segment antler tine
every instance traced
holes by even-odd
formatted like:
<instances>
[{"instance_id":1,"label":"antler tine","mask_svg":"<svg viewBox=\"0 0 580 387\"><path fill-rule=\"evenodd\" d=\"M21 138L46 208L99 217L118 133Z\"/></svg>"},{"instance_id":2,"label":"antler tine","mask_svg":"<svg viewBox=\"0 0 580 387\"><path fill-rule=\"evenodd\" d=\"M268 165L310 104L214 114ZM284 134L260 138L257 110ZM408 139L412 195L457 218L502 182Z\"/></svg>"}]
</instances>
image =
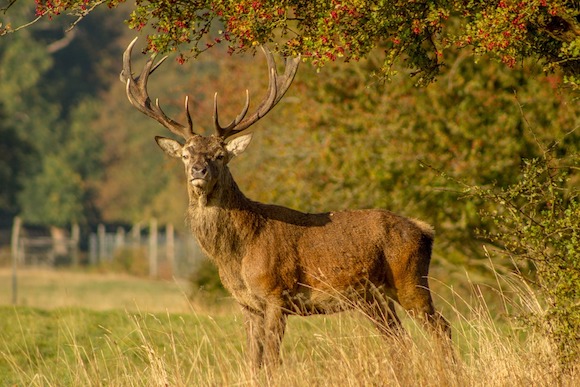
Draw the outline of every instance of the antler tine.
<instances>
[{"instance_id":1,"label":"antler tine","mask_svg":"<svg viewBox=\"0 0 580 387\"><path fill-rule=\"evenodd\" d=\"M135 37L130 43L126 49L123 54L123 68L119 76L121 82L126 83L128 79L132 76L131 65L131 54L133 47L136 42L138 38L139 37Z\"/></svg>"},{"instance_id":2,"label":"antler tine","mask_svg":"<svg viewBox=\"0 0 580 387\"><path fill-rule=\"evenodd\" d=\"M194 133L193 128L193 124L190 113L189 108L189 98L186 94L185 101L185 108L187 120L188 121L189 131L193 136Z\"/></svg>"},{"instance_id":3,"label":"antler tine","mask_svg":"<svg viewBox=\"0 0 580 387\"><path fill-rule=\"evenodd\" d=\"M249 92L246 88L246 101L244 106L240 114L225 127L221 127L219 123L218 108L217 97L218 93L216 92L214 95L214 110L213 114L214 126L216 131L219 136L226 138L228 133L237 125L239 124L248 112L250 101Z\"/></svg>"},{"instance_id":4,"label":"antler tine","mask_svg":"<svg viewBox=\"0 0 580 387\"><path fill-rule=\"evenodd\" d=\"M156 56L156 54L151 55L145 64L140 74L137 78L133 78L131 62L131 55L133 47L138 39L136 37L128 46L123 55L123 69L120 74L120 80L126 84L126 92L130 103L140 111L150 117L156 120L172 132L186 139L190 138L195 134L192 129L193 126L189 112L186 98L186 112L189 126L185 126L167 116L160 107L158 99L153 106L147 90L147 81L150 74L154 72L167 57L162 58L158 63L154 64Z\"/></svg>"},{"instance_id":5,"label":"antler tine","mask_svg":"<svg viewBox=\"0 0 580 387\"><path fill-rule=\"evenodd\" d=\"M149 76L150 75L165 61L168 57L169 56L165 56L159 60L153 67L149 72Z\"/></svg>"},{"instance_id":6,"label":"antler tine","mask_svg":"<svg viewBox=\"0 0 580 387\"><path fill-rule=\"evenodd\" d=\"M280 76L277 72L273 55L267 47L261 46L262 50L265 54L269 70L269 85L266 98L262 101L256 110L251 116L244 118L248 110L249 104L249 95L247 90L246 103L241 113L227 127L221 127L218 121L217 92L214 97L214 124L217 134L223 138L226 139L245 130L255 123L269 112L282 98L290 86L296 74L300 60L300 56L292 58L286 58L284 75Z\"/></svg>"}]
</instances>

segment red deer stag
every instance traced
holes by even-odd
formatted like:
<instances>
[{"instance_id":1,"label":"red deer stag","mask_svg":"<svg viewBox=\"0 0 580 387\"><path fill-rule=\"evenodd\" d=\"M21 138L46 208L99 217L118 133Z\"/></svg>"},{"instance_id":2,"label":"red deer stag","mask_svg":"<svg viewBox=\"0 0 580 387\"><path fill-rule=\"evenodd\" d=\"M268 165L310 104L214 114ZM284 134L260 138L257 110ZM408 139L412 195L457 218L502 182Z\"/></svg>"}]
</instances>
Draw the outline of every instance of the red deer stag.
<instances>
[{"instance_id":1,"label":"red deer stag","mask_svg":"<svg viewBox=\"0 0 580 387\"><path fill-rule=\"evenodd\" d=\"M169 138L155 137L156 142L167 155L182 160L185 167L189 200L187 220L201 247L217 266L222 283L239 303L243 311L252 366L273 365L279 361L279 353L288 315L308 315L334 312L356 306L361 308L388 338L402 331L393 300L441 335L449 334L449 325L434 308L427 280L434 232L431 226L421 221L406 218L384 210L368 210L344 211L310 214L279 206L259 203L248 199L238 187L227 165L236 156L243 152L251 141L252 133L229 139L243 132L265 115L280 101L292 82L301 58L286 58L284 75L278 74L273 56L268 49L263 48L269 68L269 86L266 97L251 116L246 117L249 105L248 91L242 112L227 126L221 126L218 119L217 92L214 98L214 123L216 134L207 137L194 133L186 96L185 109L188 125L183 125L166 116L157 102L153 105L147 93L147 79L161 62L154 66L154 54L146 63L140 74L134 79L131 67L131 54L136 38L127 48L123 56L123 68L120 78L126 85L127 96L133 106L185 140L184 144Z\"/></svg>"}]
</instances>

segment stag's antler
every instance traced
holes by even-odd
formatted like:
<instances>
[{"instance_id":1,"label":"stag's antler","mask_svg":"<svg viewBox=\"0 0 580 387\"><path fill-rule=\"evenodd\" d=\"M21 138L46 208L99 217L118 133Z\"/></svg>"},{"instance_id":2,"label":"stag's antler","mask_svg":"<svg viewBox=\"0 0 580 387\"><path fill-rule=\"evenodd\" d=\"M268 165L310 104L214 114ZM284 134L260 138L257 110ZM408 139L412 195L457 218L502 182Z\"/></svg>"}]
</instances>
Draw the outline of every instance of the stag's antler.
<instances>
[{"instance_id":1,"label":"stag's antler","mask_svg":"<svg viewBox=\"0 0 580 387\"><path fill-rule=\"evenodd\" d=\"M250 116L244 119L249 107L249 93L246 89L246 102L240 114L228 125L224 127L220 126L218 116L217 92L214 96L214 125L217 134L225 139L241 132L245 130L255 123L269 112L280 100L286 92L291 84L297 71L300 60L300 56L292 58L286 58L284 75L280 76L277 72L276 65L272 54L267 47L260 46L265 55L268 63L269 71L269 82L268 93L266 97L260 104L255 112Z\"/></svg>"},{"instance_id":2,"label":"stag's antler","mask_svg":"<svg viewBox=\"0 0 580 387\"><path fill-rule=\"evenodd\" d=\"M188 126L183 125L166 116L160 107L157 99L153 105L148 95L147 88L147 79L167 57L162 58L158 63L154 65L156 54L152 55L146 63L139 77L133 78L131 66L131 53L137 37L129 44L123 55L123 69L120 75L120 80L125 83L127 96L132 105L143 113L156 120L172 132L186 139L195 135L188 105L188 97L185 98L185 107ZM249 107L249 93L246 89L246 102L242 111L230 124L224 127L220 126L218 115L217 92L214 97L214 124L217 135L226 139L247 129L268 113L280 100L286 92L291 84L297 71L300 60L300 56L293 58L286 58L284 75L280 76L277 72L276 65L272 53L266 48L262 46L262 50L266 57L269 69L269 81L268 94L251 116L245 118Z\"/></svg>"},{"instance_id":3,"label":"stag's antler","mask_svg":"<svg viewBox=\"0 0 580 387\"><path fill-rule=\"evenodd\" d=\"M188 106L188 97L185 98L185 107L188 123L188 127L169 118L162 110L157 99L153 105L148 95L147 88L147 81L150 74L152 74L167 57L163 57L158 63L154 65L156 54L153 54L146 63L139 77L133 78L131 66L131 55L133 47L138 38L135 38L128 46L123 55L123 69L120 74L120 80L126 84L126 90L127 96L131 104L144 114L156 120L172 132L186 139L190 138L194 135L193 126Z\"/></svg>"}]
</instances>

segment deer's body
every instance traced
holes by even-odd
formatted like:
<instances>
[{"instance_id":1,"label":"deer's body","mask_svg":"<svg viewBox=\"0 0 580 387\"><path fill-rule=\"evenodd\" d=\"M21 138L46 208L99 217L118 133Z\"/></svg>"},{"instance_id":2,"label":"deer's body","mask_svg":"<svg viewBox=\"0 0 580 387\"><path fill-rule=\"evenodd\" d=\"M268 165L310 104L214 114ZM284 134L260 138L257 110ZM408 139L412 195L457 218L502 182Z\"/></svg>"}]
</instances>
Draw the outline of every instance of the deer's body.
<instances>
[{"instance_id":1,"label":"deer's body","mask_svg":"<svg viewBox=\"0 0 580 387\"><path fill-rule=\"evenodd\" d=\"M341 294L349 298L369 292L369 287L381 288L397 301L399 290L405 290L406 284L426 286L433 233L428 225L381 210L344 211L315 214L304 213L283 207L254 202L246 198L231 179L226 200L211 200L206 204L200 204L198 198L192 197L188 211L188 219L190 226L200 245L217 266L223 283L241 305L250 310L262 312L266 304L274 303L288 312L304 315L333 312L345 305Z\"/></svg>"},{"instance_id":2,"label":"deer's body","mask_svg":"<svg viewBox=\"0 0 580 387\"><path fill-rule=\"evenodd\" d=\"M402 331L394 306L395 301L439 334L449 333L448 323L434 310L427 279L433 240L432 227L420 221L406 218L384 210L361 210L309 214L278 206L254 202L244 196L235 182L227 166L231 159L244 151L251 140L251 134L225 140L245 130L270 110L282 97L294 77L300 59L288 59L285 75L279 78L271 53L265 51L270 69L270 84L268 96L250 118L245 118L249 104L249 96L241 114L225 128L219 125L217 115L217 96L214 102L214 119L217 135L203 136L193 133L186 97L187 127L168 118L157 104L153 106L147 94L146 85L149 74L155 70L152 59L148 61L140 75L134 79L131 73L130 56L134 40L125 52L121 81L126 82L128 98L134 106L186 140L184 144L170 138L156 137L157 143L168 156L182 159L188 183L189 203L187 221L202 248L218 267L221 280L241 306L244 313L250 356L254 366L277 363L288 314L306 315L335 312L355 306L367 314L383 334L390 337Z\"/></svg>"}]
</instances>

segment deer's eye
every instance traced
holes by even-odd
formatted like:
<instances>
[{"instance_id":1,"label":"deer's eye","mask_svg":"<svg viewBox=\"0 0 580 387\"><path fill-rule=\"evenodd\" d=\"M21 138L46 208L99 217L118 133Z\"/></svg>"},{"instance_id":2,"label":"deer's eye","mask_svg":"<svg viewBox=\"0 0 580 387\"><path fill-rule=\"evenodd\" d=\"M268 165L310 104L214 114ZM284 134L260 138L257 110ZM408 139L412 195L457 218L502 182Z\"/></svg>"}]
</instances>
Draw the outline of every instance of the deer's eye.
<instances>
[{"instance_id":1,"label":"deer's eye","mask_svg":"<svg viewBox=\"0 0 580 387\"><path fill-rule=\"evenodd\" d=\"M187 154L183 154L182 157L183 160L188 160L190 156Z\"/></svg>"},{"instance_id":2,"label":"deer's eye","mask_svg":"<svg viewBox=\"0 0 580 387\"><path fill-rule=\"evenodd\" d=\"M220 161L224 159L225 158L224 154L219 154L216 156L216 160L220 160Z\"/></svg>"}]
</instances>

